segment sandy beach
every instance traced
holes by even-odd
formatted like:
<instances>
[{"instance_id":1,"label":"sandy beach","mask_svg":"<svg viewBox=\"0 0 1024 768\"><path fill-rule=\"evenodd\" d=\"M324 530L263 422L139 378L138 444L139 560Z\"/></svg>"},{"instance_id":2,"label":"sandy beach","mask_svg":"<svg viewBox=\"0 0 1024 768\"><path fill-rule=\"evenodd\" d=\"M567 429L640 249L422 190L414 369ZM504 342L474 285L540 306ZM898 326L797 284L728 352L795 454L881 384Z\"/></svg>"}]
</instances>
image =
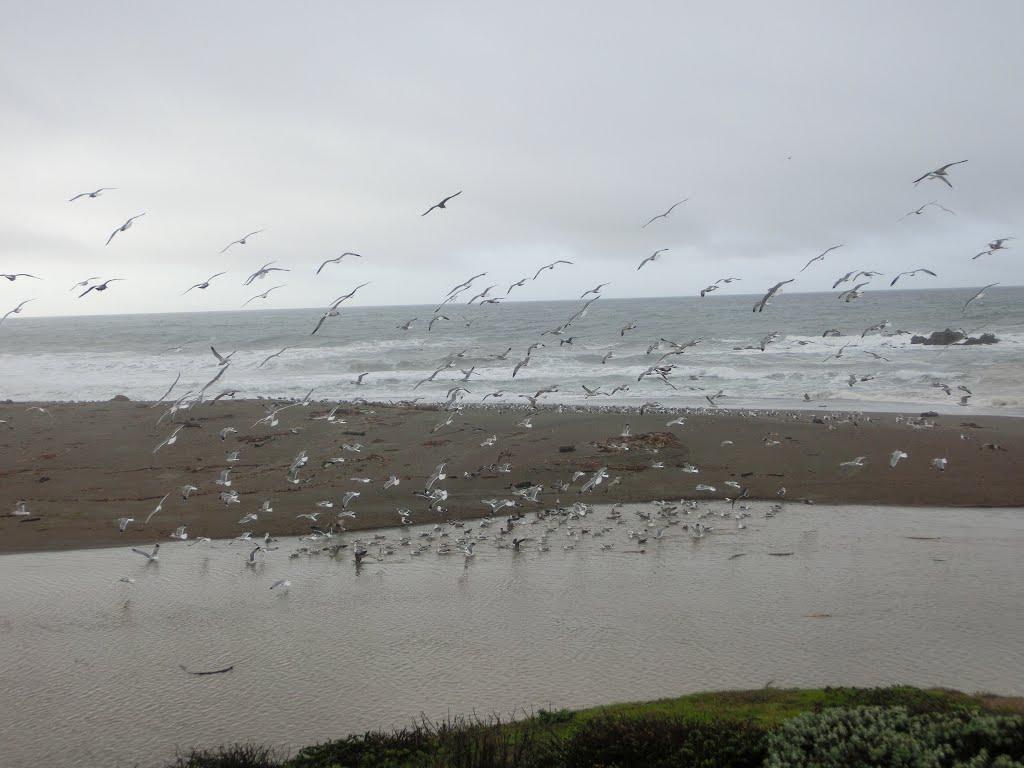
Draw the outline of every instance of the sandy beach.
<instances>
[{"instance_id":1,"label":"sandy beach","mask_svg":"<svg viewBox=\"0 0 1024 768\"><path fill-rule=\"evenodd\" d=\"M115 401L77 404L5 403L0 409L0 485L6 512L24 499L29 516L0 516L0 553L157 542L183 523L194 537L229 538L251 529L254 534L292 535L307 532L311 521L295 515L317 511L316 502L329 498L336 505L320 517L320 525L330 525L345 490L362 494L351 505L357 517L343 519L348 531L396 524L400 507L411 509L415 523L481 516L488 511L481 499L510 497L515 485L542 484L541 506L519 499L519 512L581 500L591 503L728 497L737 492L724 481L740 482L752 499L776 499L784 486L786 502L966 506L1024 506L1021 453L1024 448L1024 421L991 417L856 415L798 412L697 411L684 413L685 425L666 426L677 414L544 409L532 416L532 429L517 425L527 413L513 408L469 408L449 414L434 407L352 406L339 408L335 422L324 421L328 406L316 403L282 410L278 426L254 425L265 413L265 401L234 401L198 406L156 425L163 408L144 403ZM446 462L448 498L445 512L428 510L427 501L414 495L439 463ZM621 482L581 496L579 480L566 492L556 492L552 483L605 466ZM215 480L234 449L241 451L230 476L242 502L225 507ZM302 449L310 456L298 486L286 480L289 464ZM244 526L237 522L244 514L257 511L265 498L272 501L273 511ZM179 424L183 426L174 445L152 452ZM160 498L171 492L161 511L146 525L141 524ZM840 463L858 456L868 457L863 468L840 468ZM910 456L890 469L889 455L898 448ZM118 533L117 518L136 518L125 533ZM186 502L179 493L185 483L199 487ZM385 491L382 484L394 472L402 484ZM945 472L931 466L938 456L949 459ZM222 440L218 433L231 425L240 431ZM495 464L511 463L511 472L498 472ZM688 463L700 468L697 474L681 471ZM695 490L699 483L716 487L714 492ZM492 434L498 438L493 446L480 446ZM620 437L628 423L631 437ZM453 423L438 428L451 414Z\"/></svg>"}]
</instances>

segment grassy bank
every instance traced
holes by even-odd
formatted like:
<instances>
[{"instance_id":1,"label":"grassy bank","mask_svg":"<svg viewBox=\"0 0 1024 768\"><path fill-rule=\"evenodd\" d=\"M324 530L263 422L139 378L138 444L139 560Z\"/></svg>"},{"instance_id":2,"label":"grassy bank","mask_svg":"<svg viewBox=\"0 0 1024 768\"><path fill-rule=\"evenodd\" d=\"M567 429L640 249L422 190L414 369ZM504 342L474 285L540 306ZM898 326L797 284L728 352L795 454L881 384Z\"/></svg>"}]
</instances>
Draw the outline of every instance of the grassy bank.
<instances>
[{"instance_id":1,"label":"grassy bank","mask_svg":"<svg viewBox=\"0 0 1024 768\"><path fill-rule=\"evenodd\" d=\"M643 768L754 768L899 766L909 768L1024 768L1024 699L965 694L953 691L896 687L873 689L834 688L706 693L648 702L619 704L578 711L540 711L533 717L515 722L456 720L443 723L422 723L396 731L367 733L308 747L289 757L260 746L242 745L184 755L170 765L176 768L394 768L401 766L477 768L583 768L587 766Z\"/></svg>"}]
</instances>

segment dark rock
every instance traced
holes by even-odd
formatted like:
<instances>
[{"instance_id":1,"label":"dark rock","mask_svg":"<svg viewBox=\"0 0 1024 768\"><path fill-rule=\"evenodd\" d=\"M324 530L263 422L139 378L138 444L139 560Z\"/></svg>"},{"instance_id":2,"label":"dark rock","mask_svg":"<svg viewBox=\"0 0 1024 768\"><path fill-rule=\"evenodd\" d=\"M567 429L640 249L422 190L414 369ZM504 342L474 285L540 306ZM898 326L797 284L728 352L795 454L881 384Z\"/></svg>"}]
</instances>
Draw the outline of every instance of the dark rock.
<instances>
[{"instance_id":1,"label":"dark rock","mask_svg":"<svg viewBox=\"0 0 1024 768\"><path fill-rule=\"evenodd\" d=\"M567 445L565 446L560 446L558 450L561 453L569 453L577 451L575 445Z\"/></svg>"},{"instance_id":2,"label":"dark rock","mask_svg":"<svg viewBox=\"0 0 1024 768\"><path fill-rule=\"evenodd\" d=\"M948 328L943 331L932 332L928 337L917 335L912 336L910 344L935 345L948 345L961 342L965 345L991 344L998 343L998 339L993 333L986 333L978 337L968 337L964 332Z\"/></svg>"},{"instance_id":3,"label":"dark rock","mask_svg":"<svg viewBox=\"0 0 1024 768\"><path fill-rule=\"evenodd\" d=\"M912 344L934 345L948 345L963 340L967 334L947 328L943 331L937 331L933 332L927 337L916 335L912 336L911 341Z\"/></svg>"},{"instance_id":4,"label":"dark rock","mask_svg":"<svg viewBox=\"0 0 1024 768\"><path fill-rule=\"evenodd\" d=\"M116 394L110 401L123 402L127 402L131 399L122 394Z\"/></svg>"},{"instance_id":5,"label":"dark rock","mask_svg":"<svg viewBox=\"0 0 1024 768\"><path fill-rule=\"evenodd\" d=\"M925 418L930 418L939 416L938 412L932 411L927 411L920 414L920 417Z\"/></svg>"},{"instance_id":6,"label":"dark rock","mask_svg":"<svg viewBox=\"0 0 1024 768\"><path fill-rule=\"evenodd\" d=\"M964 345L981 345L994 344L999 342L999 340L993 333L985 333L978 337L970 337L965 340Z\"/></svg>"}]
</instances>

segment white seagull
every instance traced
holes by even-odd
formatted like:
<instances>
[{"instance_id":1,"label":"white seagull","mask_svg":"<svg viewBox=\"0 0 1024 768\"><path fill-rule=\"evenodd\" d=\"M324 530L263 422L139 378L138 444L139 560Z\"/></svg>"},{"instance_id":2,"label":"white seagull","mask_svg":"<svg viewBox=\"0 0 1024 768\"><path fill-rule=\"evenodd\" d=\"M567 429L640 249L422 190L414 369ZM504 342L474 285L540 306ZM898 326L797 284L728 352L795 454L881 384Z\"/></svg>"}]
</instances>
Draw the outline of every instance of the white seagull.
<instances>
[{"instance_id":1,"label":"white seagull","mask_svg":"<svg viewBox=\"0 0 1024 768\"><path fill-rule=\"evenodd\" d=\"M661 249L657 250L649 256L642 260L635 270L638 271L646 264L657 260L663 252L666 252L670 249L666 248Z\"/></svg>"},{"instance_id":2,"label":"white seagull","mask_svg":"<svg viewBox=\"0 0 1024 768\"><path fill-rule=\"evenodd\" d=\"M446 204L452 199L462 194L462 190L446 197L439 202L433 205L424 212L421 217L425 216L436 209L446 210Z\"/></svg>"},{"instance_id":3,"label":"white seagull","mask_svg":"<svg viewBox=\"0 0 1024 768\"><path fill-rule=\"evenodd\" d=\"M939 180L943 182L952 189L953 185L948 181L948 169L959 164L966 163L967 159L950 163L928 172L915 179L912 183L915 185L924 180L929 179Z\"/></svg>"},{"instance_id":4,"label":"white seagull","mask_svg":"<svg viewBox=\"0 0 1024 768\"><path fill-rule=\"evenodd\" d=\"M116 190L118 188L99 188L90 192L85 192L77 194L68 200L68 202L73 202L81 198L86 197L94 199L102 195L103 192Z\"/></svg>"},{"instance_id":5,"label":"white seagull","mask_svg":"<svg viewBox=\"0 0 1024 768\"><path fill-rule=\"evenodd\" d=\"M123 224L112 232L104 245L109 245L110 243L119 232L124 232L130 229L134 220L146 215L146 213L144 212L130 218Z\"/></svg>"},{"instance_id":6,"label":"white seagull","mask_svg":"<svg viewBox=\"0 0 1024 768\"><path fill-rule=\"evenodd\" d=\"M235 244L246 245L249 238L264 231L263 228L249 233L225 246L219 253L224 253Z\"/></svg>"},{"instance_id":7,"label":"white seagull","mask_svg":"<svg viewBox=\"0 0 1024 768\"><path fill-rule=\"evenodd\" d=\"M347 256L362 258L362 255L354 252L345 252L338 256L327 260L326 260L320 265L316 271L317 276L327 264L338 264Z\"/></svg>"},{"instance_id":8,"label":"white seagull","mask_svg":"<svg viewBox=\"0 0 1024 768\"><path fill-rule=\"evenodd\" d=\"M688 197L675 203L663 213L657 215L648 220L641 228L645 228L656 220L668 217L676 207L688 201Z\"/></svg>"}]
</instances>

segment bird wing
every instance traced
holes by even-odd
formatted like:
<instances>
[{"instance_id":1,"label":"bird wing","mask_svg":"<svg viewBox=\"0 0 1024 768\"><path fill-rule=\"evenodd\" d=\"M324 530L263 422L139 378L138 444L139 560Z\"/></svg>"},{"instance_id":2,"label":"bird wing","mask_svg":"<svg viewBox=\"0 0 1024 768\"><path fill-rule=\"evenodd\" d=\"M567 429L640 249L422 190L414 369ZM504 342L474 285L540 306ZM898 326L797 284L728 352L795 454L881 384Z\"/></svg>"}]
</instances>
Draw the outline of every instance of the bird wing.
<instances>
[{"instance_id":1,"label":"bird wing","mask_svg":"<svg viewBox=\"0 0 1024 768\"><path fill-rule=\"evenodd\" d=\"M82 298L83 297L91 291L94 290L95 286L90 286L86 288L86 290L81 294L80 294L78 298Z\"/></svg>"},{"instance_id":2,"label":"bird wing","mask_svg":"<svg viewBox=\"0 0 1024 768\"><path fill-rule=\"evenodd\" d=\"M940 173L944 172L951 167L960 164L967 162L967 159L962 161L958 161L951 163L945 165L934 171L934 173Z\"/></svg>"},{"instance_id":3,"label":"bird wing","mask_svg":"<svg viewBox=\"0 0 1024 768\"><path fill-rule=\"evenodd\" d=\"M315 335L327 318L329 316L328 313L324 313L321 317L313 331L312 330L311 335Z\"/></svg>"},{"instance_id":4,"label":"bird wing","mask_svg":"<svg viewBox=\"0 0 1024 768\"><path fill-rule=\"evenodd\" d=\"M119 227L113 231L108 238L108 239L105 244L105 245L109 245L109 244L118 232L121 231L121 227Z\"/></svg>"},{"instance_id":5,"label":"bird wing","mask_svg":"<svg viewBox=\"0 0 1024 768\"><path fill-rule=\"evenodd\" d=\"M147 559L151 559L151 554L144 551L134 547L130 550L146 558Z\"/></svg>"}]
</instances>

